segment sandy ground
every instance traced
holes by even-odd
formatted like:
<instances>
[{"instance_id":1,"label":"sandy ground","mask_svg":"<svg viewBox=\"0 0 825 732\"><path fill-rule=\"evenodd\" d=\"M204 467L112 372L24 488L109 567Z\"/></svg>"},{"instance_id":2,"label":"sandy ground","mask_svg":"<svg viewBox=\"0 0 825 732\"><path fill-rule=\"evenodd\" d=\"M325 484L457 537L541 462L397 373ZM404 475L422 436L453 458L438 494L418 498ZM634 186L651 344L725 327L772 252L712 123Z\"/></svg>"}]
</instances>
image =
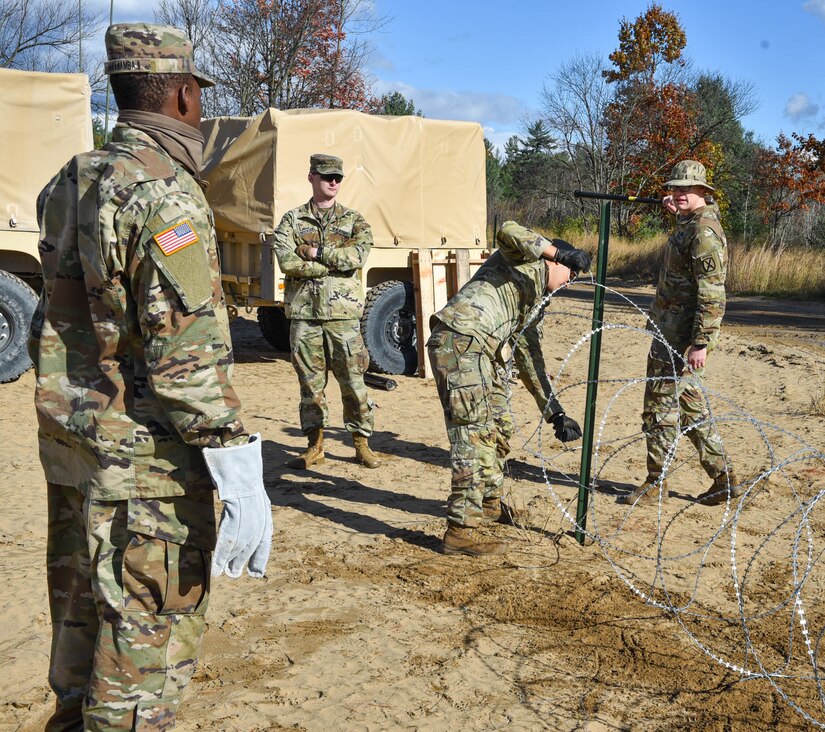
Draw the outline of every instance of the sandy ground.
<instances>
[{"instance_id":1,"label":"sandy ground","mask_svg":"<svg viewBox=\"0 0 825 732\"><path fill-rule=\"evenodd\" d=\"M476 559L439 554L448 485L448 445L433 382L401 377L396 391L370 391L378 406L374 447L387 457L384 467L370 471L358 466L342 430L338 386L330 384L331 420L326 463L302 474L283 467L304 445L297 424L297 383L286 356L271 352L248 314L232 324L237 360L235 379L249 429L263 433L266 482L277 528L266 579L215 580L201 662L179 712L179 730L377 729L717 730L808 729L825 720L825 707L815 672L825 622L824 523L816 498L825 487L825 418L811 415L811 401L825 392L825 304L733 301L718 350L710 357L707 378L712 409L736 470L755 482L741 506L703 508L690 499L708 486L687 440L680 441L669 483L671 497L660 505L629 508L615 499L644 477L644 452L639 433L645 355L649 344L640 314L609 297L596 425L597 448L585 547L575 542L563 511L575 512L580 450L564 450L541 423L524 387L513 385L513 410L519 425L507 481L511 502L530 511L524 526L494 526L491 531L510 542L505 556ZM32 405L33 373L0 388L2 596L0 730L41 730L53 703L46 681L49 634L45 576L45 490L36 450L36 426ZM544 328L547 360L569 414L580 418L584 406L591 291L586 288L554 300ZM650 288L628 293L644 307Z\"/></svg>"}]
</instances>

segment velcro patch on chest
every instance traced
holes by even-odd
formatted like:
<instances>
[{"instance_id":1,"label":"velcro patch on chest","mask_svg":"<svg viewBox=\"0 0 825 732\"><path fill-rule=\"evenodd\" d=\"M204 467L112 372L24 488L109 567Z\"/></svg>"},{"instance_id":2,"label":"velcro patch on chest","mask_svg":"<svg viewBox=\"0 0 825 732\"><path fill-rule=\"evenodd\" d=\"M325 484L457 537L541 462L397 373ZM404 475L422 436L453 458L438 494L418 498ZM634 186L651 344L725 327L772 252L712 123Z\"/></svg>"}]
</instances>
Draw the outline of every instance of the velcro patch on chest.
<instances>
[{"instance_id":1,"label":"velcro patch on chest","mask_svg":"<svg viewBox=\"0 0 825 732\"><path fill-rule=\"evenodd\" d=\"M154 235L153 238L164 255L169 256L199 241L200 239L193 226L190 220L185 219L166 229Z\"/></svg>"},{"instance_id":2,"label":"velcro patch on chest","mask_svg":"<svg viewBox=\"0 0 825 732\"><path fill-rule=\"evenodd\" d=\"M684 256L687 250L687 238L685 230L680 229L672 235L670 242L671 244L679 254L679 255Z\"/></svg>"},{"instance_id":3,"label":"velcro patch on chest","mask_svg":"<svg viewBox=\"0 0 825 732\"><path fill-rule=\"evenodd\" d=\"M331 227L331 233L345 238L350 238L352 235L352 226L351 224L348 226L335 226Z\"/></svg>"}]
</instances>

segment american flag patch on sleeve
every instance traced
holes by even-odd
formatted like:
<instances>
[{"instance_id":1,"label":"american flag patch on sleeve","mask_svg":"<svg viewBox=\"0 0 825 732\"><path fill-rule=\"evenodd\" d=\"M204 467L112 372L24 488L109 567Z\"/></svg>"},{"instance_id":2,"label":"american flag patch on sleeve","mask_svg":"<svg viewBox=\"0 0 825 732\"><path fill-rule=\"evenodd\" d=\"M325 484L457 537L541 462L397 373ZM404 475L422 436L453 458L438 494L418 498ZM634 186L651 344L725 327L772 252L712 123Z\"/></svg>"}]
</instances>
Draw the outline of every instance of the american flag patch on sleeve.
<instances>
[{"instance_id":1,"label":"american flag patch on sleeve","mask_svg":"<svg viewBox=\"0 0 825 732\"><path fill-rule=\"evenodd\" d=\"M153 237L163 253L168 256L198 241L199 237L194 230L190 221L184 220L174 226L159 233Z\"/></svg>"}]
</instances>

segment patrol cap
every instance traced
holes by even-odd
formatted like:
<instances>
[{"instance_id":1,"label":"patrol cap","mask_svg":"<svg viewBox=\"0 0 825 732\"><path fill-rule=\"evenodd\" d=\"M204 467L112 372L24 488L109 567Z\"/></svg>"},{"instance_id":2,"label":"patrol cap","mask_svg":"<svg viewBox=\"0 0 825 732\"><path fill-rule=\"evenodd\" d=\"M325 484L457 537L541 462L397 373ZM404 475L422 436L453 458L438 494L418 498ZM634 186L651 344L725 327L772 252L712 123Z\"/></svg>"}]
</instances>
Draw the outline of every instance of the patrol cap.
<instances>
[{"instance_id":1,"label":"patrol cap","mask_svg":"<svg viewBox=\"0 0 825 732\"><path fill-rule=\"evenodd\" d=\"M704 187L711 191L716 190L707 183L706 169L702 163L694 160L683 160L676 164L672 170L671 175L671 180L668 180L665 185L669 187L687 187L696 185Z\"/></svg>"},{"instance_id":2,"label":"patrol cap","mask_svg":"<svg viewBox=\"0 0 825 732\"><path fill-rule=\"evenodd\" d=\"M142 23L123 23L109 26L105 35L105 43L108 59L104 64L104 73L108 75L126 73L191 74L201 87L210 87L215 85L214 80L200 73L194 64L192 43L181 30L171 26Z\"/></svg>"},{"instance_id":3,"label":"patrol cap","mask_svg":"<svg viewBox=\"0 0 825 732\"><path fill-rule=\"evenodd\" d=\"M325 154L313 154L310 158L310 173L316 173L326 175L337 174L343 176L343 163L342 159L336 156Z\"/></svg>"}]
</instances>

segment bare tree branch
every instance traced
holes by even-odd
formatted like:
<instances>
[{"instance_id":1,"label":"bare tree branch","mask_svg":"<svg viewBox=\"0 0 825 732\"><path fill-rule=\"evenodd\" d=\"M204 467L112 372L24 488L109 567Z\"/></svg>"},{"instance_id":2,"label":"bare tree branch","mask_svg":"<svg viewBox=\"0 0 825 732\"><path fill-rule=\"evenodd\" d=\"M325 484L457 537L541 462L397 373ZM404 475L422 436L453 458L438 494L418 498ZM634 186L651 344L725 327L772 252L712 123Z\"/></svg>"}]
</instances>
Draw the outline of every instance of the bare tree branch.
<instances>
[{"instance_id":1,"label":"bare tree branch","mask_svg":"<svg viewBox=\"0 0 825 732\"><path fill-rule=\"evenodd\" d=\"M60 65L60 56L74 61L74 70L78 69L78 57L79 41L89 40L101 30L102 11L92 12L81 3L79 10L77 5L60 0L0 0L0 67L45 71L54 70Z\"/></svg>"}]
</instances>

